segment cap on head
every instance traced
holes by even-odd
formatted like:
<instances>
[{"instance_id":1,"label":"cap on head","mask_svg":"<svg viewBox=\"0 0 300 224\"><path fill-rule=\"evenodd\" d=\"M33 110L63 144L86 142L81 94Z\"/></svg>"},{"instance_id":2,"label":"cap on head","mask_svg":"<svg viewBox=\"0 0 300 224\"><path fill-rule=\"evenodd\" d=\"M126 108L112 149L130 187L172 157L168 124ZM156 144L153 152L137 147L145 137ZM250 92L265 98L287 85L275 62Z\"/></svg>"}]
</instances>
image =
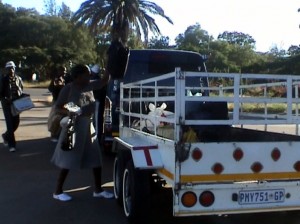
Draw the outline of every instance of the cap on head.
<instances>
[{"instance_id":1,"label":"cap on head","mask_svg":"<svg viewBox=\"0 0 300 224\"><path fill-rule=\"evenodd\" d=\"M14 67L15 69L16 66L14 62L12 61L8 61L5 66L5 68Z\"/></svg>"},{"instance_id":2,"label":"cap on head","mask_svg":"<svg viewBox=\"0 0 300 224\"><path fill-rule=\"evenodd\" d=\"M94 74L98 74L100 71L100 66L96 64L91 67L91 72L96 73Z\"/></svg>"}]
</instances>

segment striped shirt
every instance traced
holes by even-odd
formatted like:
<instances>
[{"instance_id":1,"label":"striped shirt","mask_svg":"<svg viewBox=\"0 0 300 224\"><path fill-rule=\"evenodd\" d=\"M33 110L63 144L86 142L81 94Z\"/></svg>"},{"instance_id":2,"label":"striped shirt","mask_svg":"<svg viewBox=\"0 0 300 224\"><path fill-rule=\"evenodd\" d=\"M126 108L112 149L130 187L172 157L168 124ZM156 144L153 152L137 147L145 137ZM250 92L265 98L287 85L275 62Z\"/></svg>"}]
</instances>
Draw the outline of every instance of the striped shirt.
<instances>
[{"instance_id":1,"label":"striped shirt","mask_svg":"<svg viewBox=\"0 0 300 224\"><path fill-rule=\"evenodd\" d=\"M22 79L18 76L12 76L14 77L9 77L10 96L11 99L14 100L20 97L23 93L23 88Z\"/></svg>"}]
</instances>

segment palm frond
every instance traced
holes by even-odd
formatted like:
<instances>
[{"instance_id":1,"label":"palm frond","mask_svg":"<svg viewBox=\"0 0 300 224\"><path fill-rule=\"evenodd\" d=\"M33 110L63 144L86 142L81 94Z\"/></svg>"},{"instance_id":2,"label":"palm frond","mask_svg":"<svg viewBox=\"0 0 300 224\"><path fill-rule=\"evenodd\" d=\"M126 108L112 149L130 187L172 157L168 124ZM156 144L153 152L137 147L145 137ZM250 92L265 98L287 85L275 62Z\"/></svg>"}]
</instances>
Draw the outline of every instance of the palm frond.
<instances>
[{"instance_id":1,"label":"palm frond","mask_svg":"<svg viewBox=\"0 0 300 224\"><path fill-rule=\"evenodd\" d=\"M120 38L125 42L128 38L130 28L134 28L138 35L139 36L143 35L146 41L148 40L148 36L150 31L157 35L160 34L160 30L153 17L151 16L160 16L164 18L173 25L172 20L167 16L162 8L154 2L143 0L87 0L81 4L80 8L73 16L73 20L78 24L86 24L94 34L101 32L106 32L110 31L112 35L111 36L115 38Z\"/></svg>"}]
</instances>

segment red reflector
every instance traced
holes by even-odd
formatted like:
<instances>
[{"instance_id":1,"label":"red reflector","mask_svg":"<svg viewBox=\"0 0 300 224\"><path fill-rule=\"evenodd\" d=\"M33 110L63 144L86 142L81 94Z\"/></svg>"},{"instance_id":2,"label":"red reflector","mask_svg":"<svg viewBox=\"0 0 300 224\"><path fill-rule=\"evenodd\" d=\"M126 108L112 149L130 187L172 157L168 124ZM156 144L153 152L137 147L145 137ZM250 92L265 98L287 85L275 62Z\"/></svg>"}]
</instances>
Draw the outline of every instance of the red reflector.
<instances>
[{"instance_id":1,"label":"red reflector","mask_svg":"<svg viewBox=\"0 0 300 224\"><path fill-rule=\"evenodd\" d=\"M199 148L195 148L192 153L192 157L195 161L199 161L202 157L202 153L200 149Z\"/></svg>"},{"instance_id":2,"label":"red reflector","mask_svg":"<svg viewBox=\"0 0 300 224\"><path fill-rule=\"evenodd\" d=\"M251 169L254 173L257 173L261 172L262 168L263 170L263 165L261 163L257 162L256 162L252 164Z\"/></svg>"},{"instance_id":3,"label":"red reflector","mask_svg":"<svg viewBox=\"0 0 300 224\"><path fill-rule=\"evenodd\" d=\"M294 169L298 172L300 172L300 161L297 161L294 165Z\"/></svg>"},{"instance_id":4,"label":"red reflector","mask_svg":"<svg viewBox=\"0 0 300 224\"><path fill-rule=\"evenodd\" d=\"M189 208L194 206L197 202L197 197L195 193L191 192L187 192L183 194L181 200L182 204L186 207Z\"/></svg>"},{"instance_id":5,"label":"red reflector","mask_svg":"<svg viewBox=\"0 0 300 224\"><path fill-rule=\"evenodd\" d=\"M215 199L214 194L212 192L208 191L205 191L200 195L199 200L200 204L204 207L208 207L212 205L214 203Z\"/></svg>"},{"instance_id":6,"label":"red reflector","mask_svg":"<svg viewBox=\"0 0 300 224\"><path fill-rule=\"evenodd\" d=\"M233 153L233 158L237 161L239 161L243 158L244 154L241 148L237 148Z\"/></svg>"},{"instance_id":7,"label":"red reflector","mask_svg":"<svg viewBox=\"0 0 300 224\"><path fill-rule=\"evenodd\" d=\"M279 149L278 148L274 148L271 154L271 156L274 161L278 161L280 159L281 155L281 153Z\"/></svg>"},{"instance_id":8,"label":"red reflector","mask_svg":"<svg viewBox=\"0 0 300 224\"><path fill-rule=\"evenodd\" d=\"M224 168L222 164L218 163L217 163L213 165L212 170L215 174L221 174L223 172Z\"/></svg>"}]
</instances>

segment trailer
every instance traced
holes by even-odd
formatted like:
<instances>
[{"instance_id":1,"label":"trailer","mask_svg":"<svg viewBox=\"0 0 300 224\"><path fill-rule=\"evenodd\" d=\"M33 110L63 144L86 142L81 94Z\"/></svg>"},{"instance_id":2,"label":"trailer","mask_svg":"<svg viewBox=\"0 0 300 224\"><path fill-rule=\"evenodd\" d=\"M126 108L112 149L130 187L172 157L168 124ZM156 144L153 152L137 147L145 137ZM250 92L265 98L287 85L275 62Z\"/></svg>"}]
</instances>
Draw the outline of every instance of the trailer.
<instances>
[{"instance_id":1,"label":"trailer","mask_svg":"<svg viewBox=\"0 0 300 224\"><path fill-rule=\"evenodd\" d=\"M113 173L115 197L123 207L126 217L130 220L142 217L147 208L153 181L172 187L173 195L173 216L194 216L296 210L300 209L300 177L299 92L300 77L289 75L233 74L198 72L183 72L179 67L174 72L136 82L121 84L120 111L120 135L114 139L113 150L116 154ZM282 129L281 133L272 132L273 125L281 125ZM286 133L286 125L293 126L294 133ZM143 107L150 107L150 113L144 113ZM208 85L202 85L204 79L208 81ZM255 130L260 126L262 130Z\"/></svg>"}]
</instances>

